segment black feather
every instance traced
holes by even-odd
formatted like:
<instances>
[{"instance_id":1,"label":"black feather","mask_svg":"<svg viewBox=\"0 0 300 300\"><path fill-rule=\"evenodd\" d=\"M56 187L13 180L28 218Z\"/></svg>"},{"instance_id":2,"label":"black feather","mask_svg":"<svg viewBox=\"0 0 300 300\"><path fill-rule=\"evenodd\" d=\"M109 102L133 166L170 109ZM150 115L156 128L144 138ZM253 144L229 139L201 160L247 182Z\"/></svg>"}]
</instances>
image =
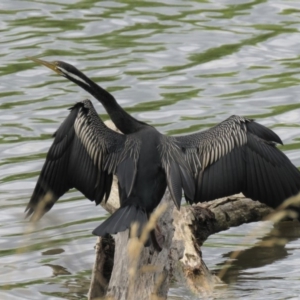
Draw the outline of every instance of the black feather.
<instances>
[{"instance_id":1,"label":"black feather","mask_svg":"<svg viewBox=\"0 0 300 300\"><path fill-rule=\"evenodd\" d=\"M183 188L185 195L185 196L189 202L193 200L195 196L195 188L194 179L190 171L180 165L179 164L179 168L181 179L181 185Z\"/></svg>"},{"instance_id":2,"label":"black feather","mask_svg":"<svg viewBox=\"0 0 300 300\"><path fill-rule=\"evenodd\" d=\"M117 210L107 219L103 223L93 230L93 234L99 236L104 236L107 234L115 234L118 232L124 231L130 228L133 222L138 222L139 225L138 230L138 235L140 235L142 231L143 227L144 227L148 220L147 214L145 210L135 205L127 205L129 206L122 207Z\"/></svg>"},{"instance_id":3,"label":"black feather","mask_svg":"<svg viewBox=\"0 0 300 300\"><path fill-rule=\"evenodd\" d=\"M167 175L167 179L169 190L175 205L179 210L180 208L182 196L182 184L181 180L180 169L177 163L173 161L170 161L169 172Z\"/></svg>"},{"instance_id":4,"label":"black feather","mask_svg":"<svg viewBox=\"0 0 300 300\"><path fill-rule=\"evenodd\" d=\"M268 128L253 121L249 121L251 122L247 122L246 125L248 131L264 140L269 141L275 142L281 144L283 144L282 140L281 140L277 134Z\"/></svg>"},{"instance_id":5,"label":"black feather","mask_svg":"<svg viewBox=\"0 0 300 300\"><path fill-rule=\"evenodd\" d=\"M86 100L75 105L71 110L68 116L56 131L54 141L50 148L40 175L32 196L29 202L26 210L28 216L34 213L38 207L40 207L46 194L53 196L38 214L40 217L51 208L58 199L71 188L75 187L85 195L90 200L95 200L97 205L101 202L105 194L107 198L110 192L112 181L112 174L110 174L100 166L96 166L88 151L87 146L93 144L97 151L107 151L104 153L97 153L98 156L113 155L106 149L113 148L118 154L125 144L126 137L107 128L99 118L94 109L90 101ZM80 130L75 133L77 120L81 121ZM97 133L96 140L88 130L92 130ZM97 138L100 139L101 147L96 146ZM111 147L112 143L109 137L113 137L115 144Z\"/></svg>"},{"instance_id":6,"label":"black feather","mask_svg":"<svg viewBox=\"0 0 300 300\"><path fill-rule=\"evenodd\" d=\"M127 197L129 197L134 183L136 172L135 164L132 159L133 158L128 157L125 159L118 165L117 170L117 175L119 182L120 186L125 189Z\"/></svg>"},{"instance_id":7,"label":"black feather","mask_svg":"<svg viewBox=\"0 0 300 300\"><path fill-rule=\"evenodd\" d=\"M113 176L112 174L108 174L106 177L105 193L105 203L106 203L110 195L112 183L113 181Z\"/></svg>"}]
</instances>

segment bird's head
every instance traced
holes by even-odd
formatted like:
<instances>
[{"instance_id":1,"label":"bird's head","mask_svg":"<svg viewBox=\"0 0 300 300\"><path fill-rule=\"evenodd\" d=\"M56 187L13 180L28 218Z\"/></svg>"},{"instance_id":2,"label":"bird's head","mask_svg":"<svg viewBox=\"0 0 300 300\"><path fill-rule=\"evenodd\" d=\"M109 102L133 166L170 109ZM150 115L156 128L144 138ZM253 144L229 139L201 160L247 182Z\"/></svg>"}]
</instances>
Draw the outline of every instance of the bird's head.
<instances>
[{"instance_id":1,"label":"bird's head","mask_svg":"<svg viewBox=\"0 0 300 300\"><path fill-rule=\"evenodd\" d=\"M45 66L52 70L58 74L70 80L88 90L91 86L91 81L81 72L75 67L72 65L62 61L58 61L48 62L37 58L31 57L26 57L33 61L37 63Z\"/></svg>"}]
</instances>

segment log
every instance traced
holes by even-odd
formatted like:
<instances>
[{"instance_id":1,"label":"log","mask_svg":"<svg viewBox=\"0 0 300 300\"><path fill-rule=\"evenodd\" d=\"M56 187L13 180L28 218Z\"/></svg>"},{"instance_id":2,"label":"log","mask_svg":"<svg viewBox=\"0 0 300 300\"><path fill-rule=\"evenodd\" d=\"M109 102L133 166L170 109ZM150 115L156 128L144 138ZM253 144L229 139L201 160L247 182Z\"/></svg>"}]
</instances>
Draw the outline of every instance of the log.
<instances>
[{"instance_id":1,"label":"log","mask_svg":"<svg viewBox=\"0 0 300 300\"><path fill-rule=\"evenodd\" d=\"M168 208L161 216L158 222L165 239L163 250L159 253L151 246L142 248L140 253L135 253L135 275L130 279L132 265L127 245L130 241L128 231L117 234L114 238L98 238L96 249L96 259L89 294L89 299L94 299L106 296L110 299L166 299L170 284L174 279L186 285L195 293L203 296L211 293L215 285L220 283L220 280L209 272L202 258L201 247L204 242L211 234L245 223L260 220L273 210L259 202L253 201L240 195L216 200L191 206L183 206L180 211L175 208L168 191L161 202L168 204ZM110 210L113 204L109 203ZM134 243L140 243L135 239Z\"/></svg>"},{"instance_id":2,"label":"log","mask_svg":"<svg viewBox=\"0 0 300 300\"><path fill-rule=\"evenodd\" d=\"M172 244L174 230L173 219L173 213L174 203L169 201L170 196L167 193L162 200L160 206L164 204L167 208L160 216L158 224L165 238L163 251L157 252L152 246L148 247L144 247L144 243L135 238L129 239L128 229L124 232L119 233L114 236L115 245L114 258L114 264L110 275L107 275L111 265L106 269L103 260L108 259L106 249L113 247L113 243L107 245L103 238L98 237L96 249L96 259L88 298L93 299L105 296L109 299L151 299L164 299L168 291L171 270L171 266L167 263L170 259L169 257ZM179 246L172 250L172 254L176 261L183 255L183 248L178 255ZM111 256L108 260L113 260Z\"/></svg>"}]
</instances>

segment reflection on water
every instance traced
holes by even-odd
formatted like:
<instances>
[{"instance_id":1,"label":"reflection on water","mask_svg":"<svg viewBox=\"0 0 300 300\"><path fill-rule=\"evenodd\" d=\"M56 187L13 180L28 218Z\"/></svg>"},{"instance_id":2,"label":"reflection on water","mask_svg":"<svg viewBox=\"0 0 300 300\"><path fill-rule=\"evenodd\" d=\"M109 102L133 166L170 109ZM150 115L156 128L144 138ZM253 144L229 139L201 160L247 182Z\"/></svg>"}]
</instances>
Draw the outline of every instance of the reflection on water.
<instances>
[{"instance_id":1,"label":"reflection on water","mask_svg":"<svg viewBox=\"0 0 300 300\"><path fill-rule=\"evenodd\" d=\"M271 0L215 1L171 0L163 3L152 1L43 0L1 0L1 37L0 50L1 63L0 104L0 252L0 299L83 299L87 293L93 261L95 239L90 233L107 215L101 207L96 209L77 191L68 192L43 219L32 229L25 220L23 212L33 189L47 151L52 141L51 136L68 113L67 108L89 96L72 83L27 60L25 56L38 56L48 60L63 60L72 63L114 94L120 104L135 117L158 127L165 134L182 134L208 128L232 114L248 116L273 129L282 137L285 145L281 147L296 166L300 166L299 88L300 46L299 28L300 4L295 1ZM279 299L296 297L300 293L296 268L300 254L297 224L292 223L278 230L285 236L289 234L286 246L263 249L253 246L255 242L244 245L244 250L223 279L231 285L225 290L236 298L253 297L253 290L261 298ZM250 224L210 237L203 250L205 260L211 269L219 269L244 235L257 224ZM170 298L189 299L193 296L181 286L171 288ZM96 108L103 119L108 119L102 107L94 101Z\"/></svg>"},{"instance_id":2,"label":"reflection on water","mask_svg":"<svg viewBox=\"0 0 300 300\"><path fill-rule=\"evenodd\" d=\"M261 243L254 244L252 247L241 251L238 256L229 269L223 278L226 283L235 281L238 274L247 269L265 267L263 266L269 265L279 260L285 259L289 255L291 255L286 248L287 244L300 238L300 226L299 222L281 222L265 236L261 240L264 242L262 246ZM230 252L223 255L224 258L229 258L232 252ZM269 244L273 244L272 247L265 246Z\"/></svg>"},{"instance_id":3,"label":"reflection on water","mask_svg":"<svg viewBox=\"0 0 300 300\"><path fill-rule=\"evenodd\" d=\"M224 282L229 283L235 282L242 277L242 273L248 269L267 267L267 266L275 263L280 260L286 259L292 254L286 247L288 243L298 240L300 237L300 222L282 222L277 225L265 236L261 240L265 243L258 243L240 252L236 260L232 262L230 267L222 278ZM224 258L228 258L232 255L230 251L229 253L222 254ZM270 279L274 276L272 274L270 277L266 277L265 279ZM254 276L252 280L258 279ZM261 272L257 271L258 275Z\"/></svg>"},{"instance_id":4,"label":"reflection on water","mask_svg":"<svg viewBox=\"0 0 300 300\"><path fill-rule=\"evenodd\" d=\"M260 222L249 225L244 225L238 228L233 228L224 233L220 233L209 238L206 243L203 253L204 257L212 254L211 250L216 247L215 243L226 243L221 251L218 252L213 250L213 256L218 254L219 263L215 267L215 273L218 274L226 268L226 272L223 273L222 279L224 283L228 284L227 288L220 295L230 297L249 294L258 299L268 297L282 299L283 292L280 286L280 281L289 282L297 280L294 275L298 274L298 262L300 258L299 248L300 226L300 222L283 222L278 224L274 227L270 222ZM291 289L284 292L285 299L297 296L298 290ZM240 249L238 256L234 259L231 258L232 252ZM215 291L217 298L219 298L220 290ZM254 236L251 241L249 237L250 233ZM210 256L209 261L216 263ZM226 248L235 249L228 252ZM248 235L243 235L246 231Z\"/></svg>"}]
</instances>

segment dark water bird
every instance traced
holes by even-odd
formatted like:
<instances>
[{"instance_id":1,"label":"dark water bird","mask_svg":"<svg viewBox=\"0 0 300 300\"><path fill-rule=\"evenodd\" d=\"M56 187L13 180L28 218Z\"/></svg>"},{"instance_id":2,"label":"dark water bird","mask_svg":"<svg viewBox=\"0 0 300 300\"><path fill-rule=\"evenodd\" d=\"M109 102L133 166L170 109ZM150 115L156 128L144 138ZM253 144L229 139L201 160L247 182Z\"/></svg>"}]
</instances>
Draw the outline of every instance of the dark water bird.
<instances>
[{"instance_id":1,"label":"dark water bird","mask_svg":"<svg viewBox=\"0 0 300 300\"><path fill-rule=\"evenodd\" d=\"M264 203L274 208L278 206L287 198L298 193L300 189L300 172L283 153L275 145L283 143L276 133L252 120L238 116L232 116L214 127L204 131L184 136L172 137L167 137L160 134L151 126L132 117L120 106L112 95L98 85L72 65L61 61L47 62L34 58L30 58L36 62L42 64L80 86L100 101L119 130L128 136L139 137L140 146L148 142L143 151L139 150L143 158L152 164L157 163L162 171L155 171L151 174L160 174L160 180L166 181L177 206L179 207L181 187L183 187L186 194L186 200L191 203L207 201L241 192L246 196ZM144 180L143 169L137 167L130 178L135 178L134 188L138 185L141 190L150 188L151 192L154 180ZM45 169L44 167L39 180L52 189L58 199L63 193L56 193L56 185L61 185L58 178L55 184L48 184L56 174L51 168ZM93 200L97 196L86 193L98 185L99 180L96 175L93 184L81 183L80 188L78 179L73 179L78 186L73 185L85 194L88 198ZM41 193L36 189L28 206L29 213L32 213L36 206ZM120 195L121 201L129 195L124 190L125 185L121 180L120 184L121 190ZM192 172L196 190L193 196L189 173L188 168ZM160 141L151 142L143 134L148 131ZM98 133L90 129L87 140L97 139ZM76 161L68 162L69 166L76 164L83 154L75 149L77 154ZM160 200L165 188L161 188L155 203ZM104 234L101 225L94 232L99 235ZM126 178L127 166L120 169ZM91 155L84 150L91 161L91 166L93 165ZM156 154L154 156L149 149L151 145ZM86 128L93 128L86 122ZM85 172L91 172L85 166ZM102 172L108 172L105 166ZM106 135L108 141L113 139ZM175 191L175 186L180 187ZM128 187L126 191L132 191Z\"/></svg>"},{"instance_id":2,"label":"dark water bird","mask_svg":"<svg viewBox=\"0 0 300 300\"><path fill-rule=\"evenodd\" d=\"M98 116L92 104L88 99L73 105L70 113L54 135L54 142L50 148L32 196L26 210L28 216L33 215L34 220L39 219L45 212L49 211L56 201L71 188L75 187L89 199L99 204L103 199L107 200L111 189L113 173L117 175L118 181L120 203L121 207L96 229L94 233L100 236L111 234L126 230L134 220L141 224L139 232L147 221L150 214L160 202L168 185L174 204L179 208L182 196L182 189L190 202L194 198L195 186L191 169L184 159L183 154L172 138L162 135L153 127L137 121L134 133L121 134L109 129ZM51 195L49 202L44 200L50 191ZM118 120L118 114L114 118Z\"/></svg>"}]
</instances>

